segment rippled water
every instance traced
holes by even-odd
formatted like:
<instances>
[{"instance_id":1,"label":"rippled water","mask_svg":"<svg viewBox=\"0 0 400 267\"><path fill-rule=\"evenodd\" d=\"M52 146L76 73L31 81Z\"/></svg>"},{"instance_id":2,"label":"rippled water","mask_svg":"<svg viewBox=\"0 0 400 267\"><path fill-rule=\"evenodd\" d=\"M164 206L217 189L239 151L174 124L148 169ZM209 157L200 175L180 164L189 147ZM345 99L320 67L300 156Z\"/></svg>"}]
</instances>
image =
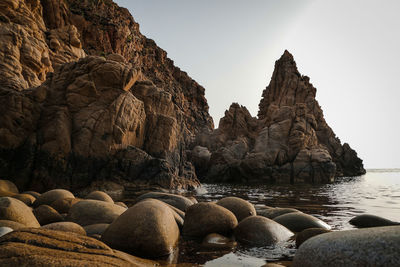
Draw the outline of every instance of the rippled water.
<instances>
[{"instance_id":1,"label":"rippled water","mask_svg":"<svg viewBox=\"0 0 400 267\"><path fill-rule=\"evenodd\" d=\"M226 196L236 196L248 200L259 208L266 206L295 208L317 217L331 225L334 230L344 230L354 228L347 222L356 215L367 213L381 216L396 221L400 221L400 170L370 170L363 176L351 178L343 178L334 184L316 185L238 185L214 184L205 184L197 190L195 196L200 201L212 201L220 199ZM261 266L267 261L274 261L280 259L291 259L295 252L293 242L289 242L273 248L248 248L239 246L236 250L216 259L211 258L206 260L202 259L206 266Z\"/></svg>"}]
</instances>

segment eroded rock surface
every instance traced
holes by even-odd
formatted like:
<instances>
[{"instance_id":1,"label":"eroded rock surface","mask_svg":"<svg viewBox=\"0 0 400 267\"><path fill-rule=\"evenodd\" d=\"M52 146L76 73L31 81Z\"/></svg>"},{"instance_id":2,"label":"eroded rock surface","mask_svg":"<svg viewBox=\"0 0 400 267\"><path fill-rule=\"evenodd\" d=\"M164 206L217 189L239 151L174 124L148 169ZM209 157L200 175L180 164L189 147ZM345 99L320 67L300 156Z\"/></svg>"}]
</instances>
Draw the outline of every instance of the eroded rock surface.
<instances>
[{"instance_id":1,"label":"eroded rock surface","mask_svg":"<svg viewBox=\"0 0 400 267\"><path fill-rule=\"evenodd\" d=\"M287 50L275 64L275 69L269 85L263 92L259 107L258 118L252 117L246 108L235 103L225 112L225 116L220 120L219 128L212 132L200 134L197 139L197 147L193 151L194 158L193 162L206 181L219 182L270 182L290 183L313 182L332 182L337 176L355 176L365 173L362 162L348 144L342 144L324 119L322 110L315 98L317 89L309 82L309 78L300 74L292 55ZM208 170L204 175L204 166L209 166ZM208 151L211 155L208 162L206 156Z\"/></svg>"}]
</instances>

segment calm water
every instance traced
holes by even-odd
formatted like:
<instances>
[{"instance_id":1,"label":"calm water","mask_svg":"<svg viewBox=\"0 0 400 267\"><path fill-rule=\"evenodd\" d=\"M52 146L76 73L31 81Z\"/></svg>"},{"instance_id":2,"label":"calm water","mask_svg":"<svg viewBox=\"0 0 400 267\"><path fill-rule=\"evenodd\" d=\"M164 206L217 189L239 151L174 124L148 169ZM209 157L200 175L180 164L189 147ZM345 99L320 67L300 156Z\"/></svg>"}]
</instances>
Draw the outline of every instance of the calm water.
<instances>
[{"instance_id":1,"label":"calm water","mask_svg":"<svg viewBox=\"0 0 400 267\"><path fill-rule=\"evenodd\" d=\"M315 216L328 223L335 230L344 230L354 228L347 222L356 215L367 213L381 216L396 221L400 221L400 170L371 170L361 177L345 178L333 184L319 185L274 185L256 186L209 184L205 184L197 190L195 196L200 201L212 201L220 199L226 196L236 196L248 200L259 208L264 206L283 207L292 207ZM181 260L200 263L206 266L259 266L271 261L291 259L295 252L293 241L271 248L259 248L237 247L234 251L214 254L207 254L197 251L192 251L189 257Z\"/></svg>"}]
</instances>

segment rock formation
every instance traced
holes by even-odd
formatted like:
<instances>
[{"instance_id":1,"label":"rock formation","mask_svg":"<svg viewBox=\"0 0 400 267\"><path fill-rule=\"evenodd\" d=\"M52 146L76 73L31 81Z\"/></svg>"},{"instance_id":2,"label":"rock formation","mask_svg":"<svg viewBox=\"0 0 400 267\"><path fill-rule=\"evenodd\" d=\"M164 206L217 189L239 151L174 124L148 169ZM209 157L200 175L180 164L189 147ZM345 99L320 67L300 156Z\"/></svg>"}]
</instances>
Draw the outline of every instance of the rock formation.
<instances>
[{"instance_id":1,"label":"rock formation","mask_svg":"<svg viewBox=\"0 0 400 267\"><path fill-rule=\"evenodd\" d=\"M219 128L211 132L200 134L197 139L197 145L192 151L192 158L197 170L206 181L219 182L277 182L288 183L311 182L332 182L337 176L355 176L365 173L362 162L348 144L342 144L324 119L322 110L315 98L316 90L310 82L308 76L302 76L297 69L293 56L287 50L276 63L274 72L269 85L263 92L259 107L258 118L252 117L246 108L236 103L232 104L219 123Z\"/></svg>"},{"instance_id":2,"label":"rock formation","mask_svg":"<svg viewBox=\"0 0 400 267\"><path fill-rule=\"evenodd\" d=\"M128 187L137 186L159 186L169 188L189 188L199 185L193 166L187 159L187 149L198 132L213 129L213 122L208 113L208 107L203 88L173 64L165 52L139 32L139 26L126 9L121 8L110 0L5 0L0 3L0 176L14 181L21 188L28 188L40 191L61 186L74 190L86 187L96 181L115 181Z\"/></svg>"}]
</instances>

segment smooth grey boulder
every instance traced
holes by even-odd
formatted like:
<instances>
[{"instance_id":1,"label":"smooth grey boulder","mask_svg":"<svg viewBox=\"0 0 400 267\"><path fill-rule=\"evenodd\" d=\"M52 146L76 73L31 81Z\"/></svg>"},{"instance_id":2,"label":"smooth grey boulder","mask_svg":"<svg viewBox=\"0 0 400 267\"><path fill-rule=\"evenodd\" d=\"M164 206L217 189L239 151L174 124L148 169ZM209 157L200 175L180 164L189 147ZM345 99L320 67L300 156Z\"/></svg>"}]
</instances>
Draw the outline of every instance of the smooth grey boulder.
<instances>
[{"instance_id":1,"label":"smooth grey boulder","mask_svg":"<svg viewBox=\"0 0 400 267\"><path fill-rule=\"evenodd\" d=\"M368 214L364 214L355 217L350 220L349 223L358 228L377 227L383 226L387 226L400 225L400 223L389 220L378 216Z\"/></svg>"},{"instance_id":2,"label":"smooth grey boulder","mask_svg":"<svg viewBox=\"0 0 400 267\"><path fill-rule=\"evenodd\" d=\"M74 196L70 191L63 189L54 189L49 191L48 191L40 195L33 204L34 207L37 207L41 205L50 205L55 201L59 199L70 198L74 198Z\"/></svg>"},{"instance_id":3,"label":"smooth grey boulder","mask_svg":"<svg viewBox=\"0 0 400 267\"><path fill-rule=\"evenodd\" d=\"M17 222L24 225L28 227L36 228L40 227L40 225L33 213L31 209L26 204L19 200L9 197L0 197L0 220L7 220Z\"/></svg>"},{"instance_id":4,"label":"smooth grey boulder","mask_svg":"<svg viewBox=\"0 0 400 267\"><path fill-rule=\"evenodd\" d=\"M179 209L184 212L186 212L187 208L194 204L193 203L190 199L189 199L183 196L174 194L158 192L150 192L140 196L137 198L137 202L141 201L145 199L150 198L156 199L175 207Z\"/></svg>"},{"instance_id":5,"label":"smooth grey boulder","mask_svg":"<svg viewBox=\"0 0 400 267\"><path fill-rule=\"evenodd\" d=\"M276 244L276 243L288 240L293 234L290 230L276 222L270 219L260 216L249 216L240 222L236 228L234 232L237 241L250 245L255 246L268 246Z\"/></svg>"},{"instance_id":6,"label":"smooth grey boulder","mask_svg":"<svg viewBox=\"0 0 400 267\"><path fill-rule=\"evenodd\" d=\"M218 201L217 200L217 205L219 205L231 211L236 217L238 221L239 222L249 216L254 216L256 215L256 211L254 205L250 203L250 202L240 198L236 197L225 197Z\"/></svg>"},{"instance_id":7,"label":"smooth grey boulder","mask_svg":"<svg viewBox=\"0 0 400 267\"><path fill-rule=\"evenodd\" d=\"M101 191L93 191L84 198L86 199L90 199L103 201L111 203L114 203L113 199L106 193Z\"/></svg>"},{"instance_id":8,"label":"smooth grey boulder","mask_svg":"<svg viewBox=\"0 0 400 267\"><path fill-rule=\"evenodd\" d=\"M297 251L292 264L293 267L311 267L361 266L398 266L400 261L400 226L385 226L372 228L333 232L318 235L309 239L302 244Z\"/></svg>"},{"instance_id":9,"label":"smooth grey boulder","mask_svg":"<svg viewBox=\"0 0 400 267\"><path fill-rule=\"evenodd\" d=\"M294 232L300 232L306 229L311 228L320 228L330 230L331 228L329 225L317 218L313 216L300 212L291 212L293 213L288 213L274 218L273 220L284 226L290 230Z\"/></svg>"},{"instance_id":10,"label":"smooth grey boulder","mask_svg":"<svg viewBox=\"0 0 400 267\"><path fill-rule=\"evenodd\" d=\"M274 219L274 218L287 213L297 212L301 212L299 210L292 208L271 208L267 209L257 210L257 215L265 217L270 219Z\"/></svg>"}]
</instances>

